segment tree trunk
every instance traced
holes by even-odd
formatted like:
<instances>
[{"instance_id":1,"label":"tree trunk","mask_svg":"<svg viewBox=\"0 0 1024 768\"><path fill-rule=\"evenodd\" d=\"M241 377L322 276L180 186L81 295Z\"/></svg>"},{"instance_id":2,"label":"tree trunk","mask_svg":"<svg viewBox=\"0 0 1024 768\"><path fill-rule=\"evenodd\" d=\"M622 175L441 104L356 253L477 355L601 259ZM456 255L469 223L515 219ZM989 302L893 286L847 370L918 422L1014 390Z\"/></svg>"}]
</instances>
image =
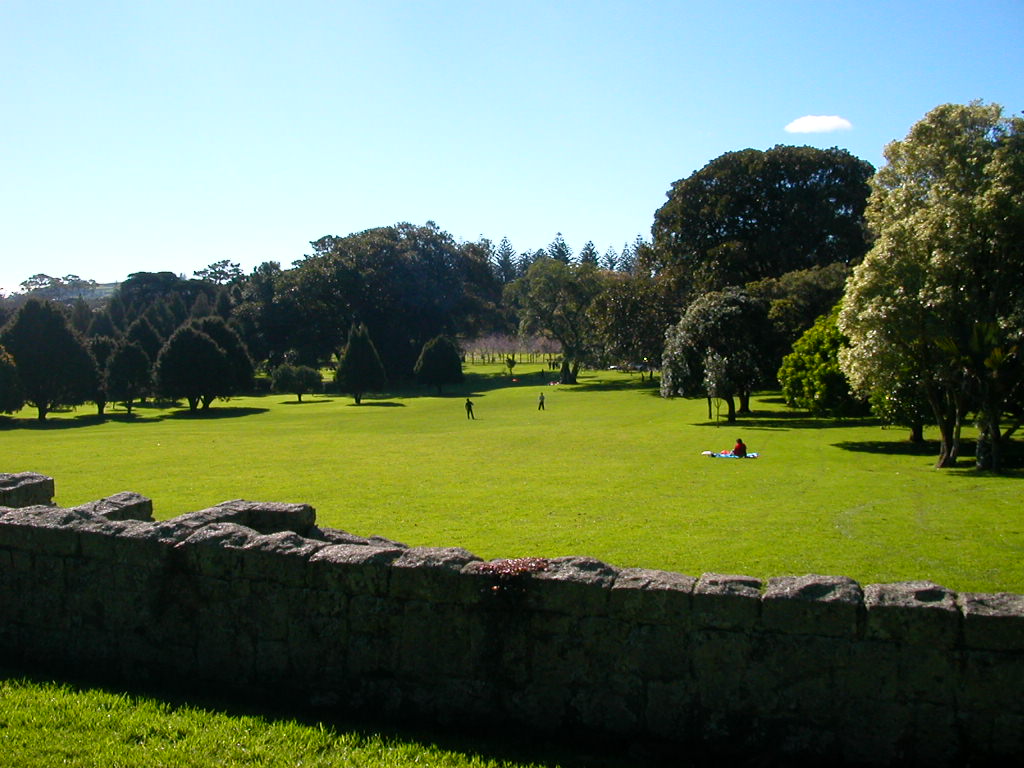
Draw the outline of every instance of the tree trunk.
<instances>
[{"instance_id":1,"label":"tree trunk","mask_svg":"<svg viewBox=\"0 0 1024 768\"><path fill-rule=\"evenodd\" d=\"M738 394L739 402L739 406L738 413L741 414L748 415L752 413L750 409L750 391L742 391Z\"/></svg>"},{"instance_id":2,"label":"tree trunk","mask_svg":"<svg viewBox=\"0 0 1024 768\"><path fill-rule=\"evenodd\" d=\"M187 398L189 405L189 409L194 412L198 410L200 401L200 398L197 396L188 396Z\"/></svg>"},{"instance_id":3,"label":"tree trunk","mask_svg":"<svg viewBox=\"0 0 1024 768\"><path fill-rule=\"evenodd\" d=\"M954 467L959 453L959 442L961 427L962 413L961 404L953 393L938 391L934 388L928 388L927 397L932 408L940 434L940 452L935 465L936 469Z\"/></svg>"},{"instance_id":4,"label":"tree trunk","mask_svg":"<svg viewBox=\"0 0 1024 768\"><path fill-rule=\"evenodd\" d=\"M730 423L736 422L737 418L737 415L734 398L731 394L723 398L727 404L727 422Z\"/></svg>"},{"instance_id":5,"label":"tree trunk","mask_svg":"<svg viewBox=\"0 0 1024 768\"><path fill-rule=\"evenodd\" d=\"M923 430L924 426L922 423L918 423L911 425L910 430L909 440L911 443L918 444L924 442Z\"/></svg>"},{"instance_id":6,"label":"tree trunk","mask_svg":"<svg viewBox=\"0 0 1024 768\"><path fill-rule=\"evenodd\" d=\"M361 393L356 392L358 393L353 393L354 400L356 405L360 405L361 403Z\"/></svg>"},{"instance_id":7,"label":"tree trunk","mask_svg":"<svg viewBox=\"0 0 1024 768\"><path fill-rule=\"evenodd\" d=\"M563 358L560 371L559 383L564 384L577 384L576 377L567 359Z\"/></svg>"}]
</instances>

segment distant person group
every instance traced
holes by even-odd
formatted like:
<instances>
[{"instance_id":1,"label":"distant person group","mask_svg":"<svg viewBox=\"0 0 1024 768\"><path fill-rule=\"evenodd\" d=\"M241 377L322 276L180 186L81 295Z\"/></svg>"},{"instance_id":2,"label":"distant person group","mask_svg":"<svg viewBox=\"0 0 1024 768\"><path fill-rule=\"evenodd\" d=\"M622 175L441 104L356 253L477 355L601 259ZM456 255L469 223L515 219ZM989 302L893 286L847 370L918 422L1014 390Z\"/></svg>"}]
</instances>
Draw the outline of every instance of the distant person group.
<instances>
[{"instance_id":1,"label":"distant person group","mask_svg":"<svg viewBox=\"0 0 1024 768\"><path fill-rule=\"evenodd\" d=\"M471 399L467 397L464 405L467 419L475 420L474 405ZM537 410L545 411L546 398L544 392L541 392L538 397L537 406Z\"/></svg>"}]
</instances>

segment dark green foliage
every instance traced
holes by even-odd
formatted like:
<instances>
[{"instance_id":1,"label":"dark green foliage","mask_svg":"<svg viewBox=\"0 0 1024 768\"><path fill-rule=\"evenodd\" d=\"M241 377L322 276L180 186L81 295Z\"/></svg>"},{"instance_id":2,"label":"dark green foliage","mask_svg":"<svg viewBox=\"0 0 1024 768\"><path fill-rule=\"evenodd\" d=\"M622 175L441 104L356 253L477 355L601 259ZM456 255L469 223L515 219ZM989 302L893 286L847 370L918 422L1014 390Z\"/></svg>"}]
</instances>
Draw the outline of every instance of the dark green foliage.
<instances>
[{"instance_id":1,"label":"dark green foliage","mask_svg":"<svg viewBox=\"0 0 1024 768\"><path fill-rule=\"evenodd\" d=\"M542 334L559 342L562 349L563 363L560 375L561 384L573 384L584 361L592 349L593 330L588 311L595 297L601 292L602 284L598 271L590 264L569 264L545 256L540 258L531 265L526 275L505 287L506 302L518 311L520 320L520 331L525 334Z\"/></svg>"},{"instance_id":2,"label":"dark green foliage","mask_svg":"<svg viewBox=\"0 0 1024 768\"><path fill-rule=\"evenodd\" d=\"M424 345L420 355L414 367L414 372L419 383L428 386L434 386L441 395L443 385L456 384L463 382L463 376L460 351L456 343L449 337L441 335L430 340ZM509 367L510 373L514 363L514 359Z\"/></svg>"},{"instance_id":3,"label":"dark green foliage","mask_svg":"<svg viewBox=\"0 0 1024 768\"><path fill-rule=\"evenodd\" d=\"M690 305L681 320L667 332L662 368L662 396L703 394L724 399L728 408L728 421L736 419L735 396L740 400L739 413L749 412L749 397L755 386L763 381L772 344L765 303L738 289L728 289L724 291L706 293Z\"/></svg>"},{"instance_id":4,"label":"dark green foliage","mask_svg":"<svg viewBox=\"0 0 1024 768\"><path fill-rule=\"evenodd\" d=\"M104 336L98 336L88 340L88 348L96 364L97 375L95 392L93 399L97 406L98 414L102 418L108 399L106 370L109 359L118 346L118 342L112 338Z\"/></svg>"},{"instance_id":5,"label":"dark green foliage","mask_svg":"<svg viewBox=\"0 0 1024 768\"><path fill-rule=\"evenodd\" d=\"M493 268L497 281L503 285L512 282L517 276L516 260L517 256L507 237L503 237L493 257Z\"/></svg>"},{"instance_id":6,"label":"dark green foliage","mask_svg":"<svg viewBox=\"0 0 1024 768\"><path fill-rule=\"evenodd\" d=\"M156 375L158 388L162 393L173 398L183 397L187 400L191 411L196 411L201 403L205 411L215 397L229 395L234 375L227 353L209 336L191 325L185 325L178 329L171 337L160 352L156 365Z\"/></svg>"},{"instance_id":7,"label":"dark green foliage","mask_svg":"<svg viewBox=\"0 0 1024 768\"><path fill-rule=\"evenodd\" d=\"M21 409L24 404L18 373L13 357L2 347L0 347L0 413L12 413Z\"/></svg>"},{"instance_id":8,"label":"dark green foliage","mask_svg":"<svg viewBox=\"0 0 1024 768\"><path fill-rule=\"evenodd\" d=\"M673 183L666 202L655 214L653 249L647 254L648 266L657 272L676 272L688 283L692 295L780 275L790 271L838 262L856 264L868 248L863 216L869 191L868 183L873 167L840 149L821 150L810 147L777 146L767 151L750 149L724 154L687 178Z\"/></svg>"},{"instance_id":9,"label":"dark green foliage","mask_svg":"<svg viewBox=\"0 0 1024 768\"><path fill-rule=\"evenodd\" d=\"M55 407L76 405L91 399L95 391L97 373L94 360L82 341L69 326L65 314L54 304L33 299L25 303L0 334L0 344L14 357L25 401L37 408L39 421L45 420L47 413Z\"/></svg>"},{"instance_id":10,"label":"dark green foliage","mask_svg":"<svg viewBox=\"0 0 1024 768\"><path fill-rule=\"evenodd\" d=\"M236 331L218 316L212 315L193 321L193 326L214 340L227 354L232 373L227 391L217 393L222 397L239 394L251 390L254 374L254 367L247 349Z\"/></svg>"},{"instance_id":11,"label":"dark green foliage","mask_svg":"<svg viewBox=\"0 0 1024 768\"><path fill-rule=\"evenodd\" d=\"M357 405L361 403L362 395L367 392L382 390L386 385L386 374L375 346L364 324L353 325L350 331L347 343L340 356L338 367L335 374L335 380L342 392L352 394Z\"/></svg>"},{"instance_id":12,"label":"dark green foliage","mask_svg":"<svg viewBox=\"0 0 1024 768\"><path fill-rule=\"evenodd\" d=\"M111 356L106 369L107 393L111 399L123 402L129 415L131 415L134 400L145 397L152 384L152 365L149 357L138 342L128 341L118 346Z\"/></svg>"},{"instance_id":13,"label":"dark green foliage","mask_svg":"<svg viewBox=\"0 0 1024 768\"><path fill-rule=\"evenodd\" d=\"M643 274L611 273L604 278L604 289L595 298L588 310L588 317L594 328L596 343L601 347L603 361L610 364L640 364L649 370L651 379L663 356L666 329L678 316L664 283Z\"/></svg>"},{"instance_id":14,"label":"dark green foliage","mask_svg":"<svg viewBox=\"0 0 1024 768\"><path fill-rule=\"evenodd\" d=\"M322 379L319 371L309 366L296 366L286 363L275 369L272 375L272 388L274 392L283 393L292 393L296 394L298 401L302 403L302 395L309 393L319 393L322 388Z\"/></svg>"},{"instance_id":15,"label":"dark green foliage","mask_svg":"<svg viewBox=\"0 0 1024 768\"><path fill-rule=\"evenodd\" d=\"M108 310L101 310L93 315L87 334L90 338L103 336L113 338L120 338L121 332L115 324Z\"/></svg>"},{"instance_id":16,"label":"dark green foliage","mask_svg":"<svg viewBox=\"0 0 1024 768\"><path fill-rule=\"evenodd\" d=\"M130 324L125 334L126 341L137 343L145 353L151 362L155 362L163 345L163 340L145 314Z\"/></svg>"},{"instance_id":17,"label":"dark green foliage","mask_svg":"<svg viewBox=\"0 0 1024 768\"><path fill-rule=\"evenodd\" d=\"M833 264L788 272L780 276L753 282L746 286L748 292L769 302L768 317L777 333L782 348L780 355L787 353L798 338L816 322L818 318L829 313L842 297L846 280L852 270L848 265L838 262Z\"/></svg>"},{"instance_id":18,"label":"dark green foliage","mask_svg":"<svg viewBox=\"0 0 1024 768\"><path fill-rule=\"evenodd\" d=\"M793 351L783 359L782 365L777 374L787 405L805 409L816 415L839 417L865 414L867 409L864 400L852 395L850 385L839 365L839 351L848 345L848 341L837 326L838 307L829 314L821 317L793 344Z\"/></svg>"},{"instance_id":19,"label":"dark green foliage","mask_svg":"<svg viewBox=\"0 0 1024 768\"><path fill-rule=\"evenodd\" d=\"M80 297L73 302L71 309L71 327L80 335L85 335L91 325L93 313L88 303Z\"/></svg>"}]
</instances>

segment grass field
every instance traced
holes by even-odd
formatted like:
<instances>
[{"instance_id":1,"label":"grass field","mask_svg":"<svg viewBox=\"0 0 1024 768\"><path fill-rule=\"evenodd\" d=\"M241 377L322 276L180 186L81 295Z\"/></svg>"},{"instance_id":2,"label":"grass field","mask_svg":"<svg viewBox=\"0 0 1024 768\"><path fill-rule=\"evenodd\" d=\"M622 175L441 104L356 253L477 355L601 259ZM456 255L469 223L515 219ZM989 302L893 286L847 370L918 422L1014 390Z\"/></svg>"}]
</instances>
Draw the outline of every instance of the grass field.
<instances>
[{"instance_id":1,"label":"grass field","mask_svg":"<svg viewBox=\"0 0 1024 768\"><path fill-rule=\"evenodd\" d=\"M365 535L379 534L413 545L462 546L482 557L590 555L619 566L642 566L690 573L725 572L758 576L812 573L848 575L863 583L929 579L961 591L1024 591L1024 471L995 476L968 469L934 470L935 443L911 448L903 430L884 430L872 421L831 422L791 412L771 393L754 400L755 415L729 427L708 416L705 400L663 400L653 386L621 372L589 372L574 386L543 386L539 366L519 365L514 383L496 366L471 366L464 387L439 398L420 391L354 405L348 397L270 395L216 403L208 414L193 416L178 408L141 407L130 421L122 411L99 423L89 407L53 415L41 426L28 408L13 418L0 417L0 470L35 471L55 477L58 503L67 507L127 489L152 497L158 519L236 498L312 503L321 525ZM730 448L738 435L762 458L744 461L707 459L701 450ZM476 421L466 420L463 403L468 392L476 405ZM535 409L539 392L547 394L546 411Z\"/></svg>"},{"instance_id":2,"label":"grass field","mask_svg":"<svg viewBox=\"0 0 1024 768\"><path fill-rule=\"evenodd\" d=\"M439 768L548 768L577 765L622 766L612 757L571 754L566 746L526 740L462 737L453 740L442 735L442 744L432 734L410 731L378 731L275 716L257 712L246 713L99 688L83 688L65 683L11 676L0 669L0 764L6 768L51 768L58 765L74 768L208 768L230 766L329 768L404 768L408 766Z\"/></svg>"}]
</instances>

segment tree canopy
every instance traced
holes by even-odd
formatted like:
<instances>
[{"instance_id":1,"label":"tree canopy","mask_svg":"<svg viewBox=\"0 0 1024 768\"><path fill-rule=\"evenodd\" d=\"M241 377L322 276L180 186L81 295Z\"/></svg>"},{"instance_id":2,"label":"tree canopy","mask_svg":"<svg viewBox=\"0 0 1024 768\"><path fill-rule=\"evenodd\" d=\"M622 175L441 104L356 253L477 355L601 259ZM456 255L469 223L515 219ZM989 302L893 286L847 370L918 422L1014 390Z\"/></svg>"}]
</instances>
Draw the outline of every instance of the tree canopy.
<instances>
[{"instance_id":1,"label":"tree canopy","mask_svg":"<svg viewBox=\"0 0 1024 768\"><path fill-rule=\"evenodd\" d=\"M341 390L352 395L357 405L361 404L363 394L374 391L379 391L385 387L387 379L384 367L365 325L356 323L350 330L347 342L339 357L339 363L335 373L335 380Z\"/></svg>"},{"instance_id":2,"label":"tree canopy","mask_svg":"<svg viewBox=\"0 0 1024 768\"><path fill-rule=\"evenodd\" d=\"M51 302L29 299L0 333L0 343L14 358L24 400L35 407L40 421L55 407L76 405L88 401L94 394L97 374L94 360L82 341L69 326L67 318L57 305Z\"/></svg>"},{"instance_id":3,"label":"tree canopy","mask_svg":"<svg viewBox=\"0 0 1024 768\"><path fill-rule=\"evenodd\" d=\"M666 203L656 212L652 230L654 247L644 254L649 269L674 275L692 295L829 263L857 263L869 247L862 219L869 191L868 182L873 170L871 165L838 148L823 150L810 147L777 146L767 151L749 149L723 154L692 175L673 184Z\"/></svg>"},{"instance_id":4,"label":"tree canopy","mask_svg":"<svg viewBox=\"0 0 1024 768\"><path fill-rule=\"evenodd\" d=\"M414 368L417 381L422 384L435 387L440 395L444 385L461 383L463 379L460 351L456 343L449 337L441 335L429 340L424 346Z\"/></svg>"},{"instance_id":5,"label":"tree canopy","mask_svg":"<svg viewBox=\"0 0 1024 768\"><path fill-rule=\"evenodd\" d=\"M1000 105L975 102L968 105L942 104L913 126L908 136L885 147L886 165L874 176L867 218L878 240L849 280L838 323L852 344L841 356L842 366L856 387L867 393L884 386L892 391L912 381L930 403L942 440L938 466L954 465L959 449L960 428L966 413L978 413L978 465L1000 469L1003 443L1018 426L1019 418L1004 432L1001 426L1005 413L1018 411L1024 382L1021 346L1024 341L1024 185L1024 119L1003 117Z\"/></svg>"}]
</instances>

